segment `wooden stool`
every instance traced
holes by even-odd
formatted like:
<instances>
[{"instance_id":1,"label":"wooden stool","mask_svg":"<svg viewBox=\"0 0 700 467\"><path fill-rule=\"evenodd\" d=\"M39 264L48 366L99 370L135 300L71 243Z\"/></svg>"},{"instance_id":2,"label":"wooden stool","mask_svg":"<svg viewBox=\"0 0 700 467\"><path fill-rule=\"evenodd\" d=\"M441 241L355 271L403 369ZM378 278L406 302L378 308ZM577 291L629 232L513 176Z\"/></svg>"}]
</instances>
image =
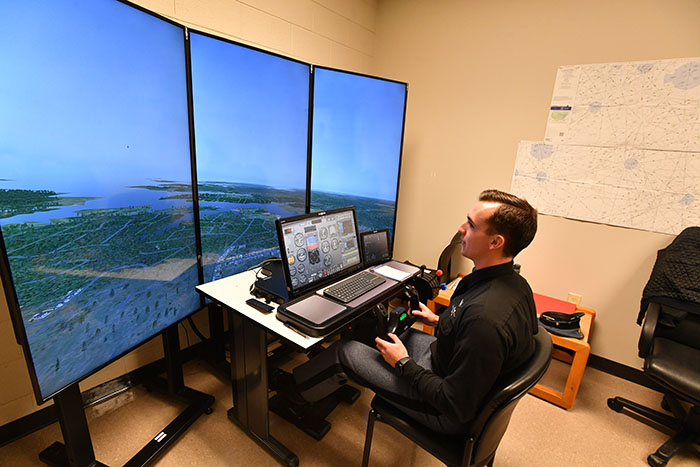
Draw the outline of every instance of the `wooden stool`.
<instances>
[{"instance_id":1,"label":"wooden stool","mask_svg":"<svg viewBox=\"0 0 700 467\"><path fill-rule=\"evenodd\" d=\"M584 335L583 339L578 339L559 336L550 333L554 345L553 358L567 363L571 365L563 393L556 391L541 384L537 384L529 393L567 409L572 407L580 385L590 352L590 346L588 342L591 329L595 316L595 310L577 305L576 311L585 313L581 320L581 330ZM573 355L565 350L571 351Z\"/></svg>"}]
</instances>

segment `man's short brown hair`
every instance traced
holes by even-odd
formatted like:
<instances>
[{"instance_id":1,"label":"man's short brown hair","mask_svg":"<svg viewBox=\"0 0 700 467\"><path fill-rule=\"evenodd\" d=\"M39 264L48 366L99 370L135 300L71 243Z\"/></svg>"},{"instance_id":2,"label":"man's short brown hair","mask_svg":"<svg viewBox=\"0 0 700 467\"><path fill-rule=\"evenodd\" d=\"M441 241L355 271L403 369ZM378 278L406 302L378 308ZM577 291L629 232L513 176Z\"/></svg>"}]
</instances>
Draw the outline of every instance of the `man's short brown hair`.
<instances>
[{"instance_id":1,"label":"man's short brown hair","mask_svg":"<svg viewBox=\"0 0 700 467\"><path fill-rule=\"evenodd\" d=\"M537 211L525 200L508 193L493 189L482 191L478 201L499 203L500 205L487 221L489 228L488 234L501 234L505 239L503 254L507 257L514 257L531 243L537 230Z\"/></svg>"}]
</instances>

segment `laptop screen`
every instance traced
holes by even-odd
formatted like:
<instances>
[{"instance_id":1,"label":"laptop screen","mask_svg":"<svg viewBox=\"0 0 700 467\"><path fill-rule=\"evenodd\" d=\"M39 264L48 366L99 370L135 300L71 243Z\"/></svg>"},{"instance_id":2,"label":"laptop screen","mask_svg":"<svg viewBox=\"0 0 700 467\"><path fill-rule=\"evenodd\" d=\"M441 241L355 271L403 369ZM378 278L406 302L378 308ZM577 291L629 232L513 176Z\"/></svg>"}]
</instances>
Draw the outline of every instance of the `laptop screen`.
<instances>
[{"instance_id":1,"label":"laptop screen","mask_svg":"<svg viewBox=\"0 0 700 467\"><path fill-rule=\"evenodd\" d=\"M280 254L285 272L288 293L290 298L298 296L309 290L321 287L342 277L362 267L362 263L354 206L291 217L277 220L276 224L280 248Z\"/></svg>"},{"instance_id":2,"label":"laptop screen","mask_svg":"<svg viewBox=\"0 0 700 467\"><path fill-rule=\"evenodd\" d=\"M383 229L361 233L361 242L365 266L369 266L387 261L391 259L389 248L389 233L388 229Z\"/></svg>"}]
</instances>

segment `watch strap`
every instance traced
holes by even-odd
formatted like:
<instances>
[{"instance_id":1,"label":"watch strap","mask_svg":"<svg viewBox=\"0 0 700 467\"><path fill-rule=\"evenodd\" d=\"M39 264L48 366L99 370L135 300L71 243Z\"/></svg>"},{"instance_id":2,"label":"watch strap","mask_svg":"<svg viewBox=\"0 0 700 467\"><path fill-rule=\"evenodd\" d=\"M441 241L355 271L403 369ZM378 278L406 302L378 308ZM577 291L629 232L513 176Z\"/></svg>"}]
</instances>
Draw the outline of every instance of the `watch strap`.
<instances>
[{"instance_id":1,"label":"watch strap","mask_svg":"<svg viewBox=\"0 0 700 467\"><path fill-rule=\"evenodd\" d=\"M409 361L411 357L409 356L405 356L397 361L395 365L395 366L399 372L399 374L403 375L404 365Z\"/></svg>"}]
</instances>

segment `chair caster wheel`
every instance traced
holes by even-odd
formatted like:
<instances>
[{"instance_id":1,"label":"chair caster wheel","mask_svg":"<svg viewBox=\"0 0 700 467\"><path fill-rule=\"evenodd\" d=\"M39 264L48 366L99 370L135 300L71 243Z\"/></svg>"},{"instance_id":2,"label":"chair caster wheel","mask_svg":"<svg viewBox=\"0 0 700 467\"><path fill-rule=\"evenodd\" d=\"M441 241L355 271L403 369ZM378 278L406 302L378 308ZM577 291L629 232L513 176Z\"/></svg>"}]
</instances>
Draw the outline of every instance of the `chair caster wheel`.
<instances>
[{"instance_id":1,"label":"chair caster wheel","mask_svg":"<svg viewBox=\"0 0 700 467\"><path fill-rule=\"evenodd\" d=\"M609 398L607 401L609 408L616 412L621 412L623 408L623 406L617 399L613 398Z\"/></svg>"},{"instance_id":2,"label":"chair caster wheel","mask_svg":"<svg viewBox=\"0 0 700 467\"><path fill-rule=\"evenodd\" d=\"M666 466L667 462L668 461L664 460L655 454L650 454L647 458L647 460L648 464L652 467L662 467Z\"/></svg>"}]
</instances>

